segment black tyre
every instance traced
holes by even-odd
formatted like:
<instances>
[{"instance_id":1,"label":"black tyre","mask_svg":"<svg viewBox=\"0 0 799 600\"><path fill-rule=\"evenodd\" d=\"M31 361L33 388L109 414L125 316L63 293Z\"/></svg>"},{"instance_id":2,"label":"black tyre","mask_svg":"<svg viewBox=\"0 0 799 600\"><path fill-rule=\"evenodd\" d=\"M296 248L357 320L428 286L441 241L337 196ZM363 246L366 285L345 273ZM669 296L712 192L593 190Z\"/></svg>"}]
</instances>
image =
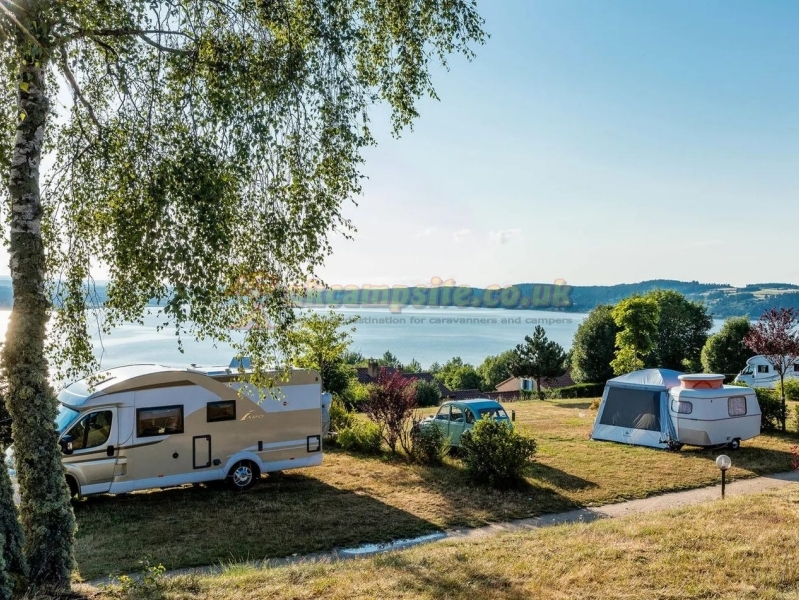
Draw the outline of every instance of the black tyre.
<instances>
[{"instance_id":1,"label":"black tyre","mask_svg":"<svg viewBox=\"0 0 799 600\"><path fill-rule=\"evenodd\" d=\"M71 476L67 476L66 481L68 486L70 497L71 499L75 500L80 498L80 493L79 486L76 480Z\"/></svg>"},{"instance_id":2,"label":"black tyre","mask_svg":"<svg viewBox=\"0 0 799 600\"><path fill-rule=\"evenodd\" d=\"M733 450L737 450L740 448L741 440L737 438L733 440L728 444L729 449Z\"/></svg>"},{"instance_id":3,"label":"black tyre","mask_svg":"<svg viewBox=\"0 0 799 600\"><path fill-rule=\"evenodd\" d=\"M252 487L257 479L261 476L257 466L253 462L245 460L237 463L230 469L227 479L228 486L235 491L243 491Z\"/></svg>"}]
</instances>

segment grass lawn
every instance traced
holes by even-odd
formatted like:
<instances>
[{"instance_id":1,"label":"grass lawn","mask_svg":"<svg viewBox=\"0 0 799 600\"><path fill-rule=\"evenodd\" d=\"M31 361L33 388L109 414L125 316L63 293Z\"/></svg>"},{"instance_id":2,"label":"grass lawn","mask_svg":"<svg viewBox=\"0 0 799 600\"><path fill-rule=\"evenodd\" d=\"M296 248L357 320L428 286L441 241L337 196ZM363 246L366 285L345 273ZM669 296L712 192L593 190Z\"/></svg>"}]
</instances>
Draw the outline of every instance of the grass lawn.
<instances>
[{"instance_id":1,"label":"grass lawn","mask_svg":"<svg viewBox=\"0 0 799 600\"><path fill-rule=\"evenodd\" d=\"M289 599L369 599L373 598L501 600L544 599L636 599L665 600L689 598L749 599L765 598L789 600L799 598L799 490L796 486L777 492L722 501L686 509L585 524L554 527L533 532L506 534L474 541L450 541L364 559L334 563L307 563L271 569L234 566L215 576L186 576L156 583L147 597L178 600L200 597L212 600ZM143 597L131 594L106 592L104 598Z\"/></svg>"},{"instance_id":2,"label":"grass lawn","mask_svg":"<svg viewBox=\"0 0 799 600\"><path fill-rule=\"evenodd\" d=\"M516 402L505 407L516 410L518 428L538 441L537 463L523 488L505 493L472 486L464 477L457 458L438 468L412 467L397 459L356 457L337 451L327 452L323 466L305 470L290 471L278 478L267 478L247 493L239 494L202 486L116 496L97 496L75 504L78 522L77 553L79 577L86 579L135 570L143 558L169 569L284 556L402 538L456 526L470 526L647 496L663 492L717 483L718 473L713 461L718 453L687 448L678 453L588 440L595 414L586 400ZM794 436L764 435L745 443L733 454L732 479L788 470L790 463L789 447L798 441Z\"/></svg>"}]
</instances>

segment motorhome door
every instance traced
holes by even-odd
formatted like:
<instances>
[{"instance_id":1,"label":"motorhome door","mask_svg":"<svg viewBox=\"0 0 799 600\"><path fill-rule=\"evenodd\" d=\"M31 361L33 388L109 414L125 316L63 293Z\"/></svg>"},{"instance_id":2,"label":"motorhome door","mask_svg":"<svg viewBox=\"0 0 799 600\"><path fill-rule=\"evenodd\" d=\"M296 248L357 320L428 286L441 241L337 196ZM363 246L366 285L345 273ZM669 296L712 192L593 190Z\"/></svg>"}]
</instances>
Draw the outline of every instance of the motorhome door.
<instances>
[{"instance_id":1,"label":"motorhome door","mask_svg":"<svg viewBox=\"0 0 799 600\"><path fill-rule=\"evenodd\" d=\"M114 478L118 452L118 423L116 407L107 407L93 410L84 414L62 437L62 449L65 453L63 462L77 475L82 488L88 493L100 493L108 491Z\"/></svg>"}]
</instances>

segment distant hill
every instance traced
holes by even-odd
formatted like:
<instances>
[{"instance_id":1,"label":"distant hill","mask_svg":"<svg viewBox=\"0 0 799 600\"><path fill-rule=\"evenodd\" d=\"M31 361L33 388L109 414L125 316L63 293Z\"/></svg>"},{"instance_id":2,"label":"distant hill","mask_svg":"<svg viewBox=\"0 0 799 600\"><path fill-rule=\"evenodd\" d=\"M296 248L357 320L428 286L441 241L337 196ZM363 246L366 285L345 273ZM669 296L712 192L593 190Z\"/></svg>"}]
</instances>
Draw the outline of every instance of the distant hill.
<instances>
[{"instance_id":1,"label":"distant hill","mask_svg":"<svg viewBox=\"0 0 799 600\"><path fill-rule=\"evenodd\" d=\"M709 313L718 318L724 318L732 316L747 316L757 319L764 311L774 307L792 307L799 310L799 285L780 283L750 284L743 288L736 288L728 284L713 284L658 279L629 284L620 284L608 286L574 286L570 294L572 306L555 309L567 312L588 312L600 304L613 304L635 293L644 294L653 290L660 289L677 291L691 300L702 302L708 307ZM535 284L517 284L523 296L530 295Z\"/></svg>"},{"instance_id":2,"label":"distant hill","mask_svg":"<svg viewBox=\"0 0 799 600\"><path fill-rule=\"evenodd\" d=\"M799 285L782 283L749 284L742 288L737 288L728 284L688 282L673 280L658 279L635 283L604 286L572 286L568 296L571 302L570 306L553 307L549 306L519 307L528 309L586 313L601 304L613 304L635 293L643 294L656 289L674 290L695 301L703 302L708 308L709 313L718 319L733 316L748 316L756 319L766 310L772 308L792 307L799 310ZM10 277L0 275L0 308L9 309L12 305L12 291ZM551 286L553 284L520 283L515 286L522 298L534 298L534 288ZM359 297L363 306L385 306L388 302L376 294L363 292ZM330 304L335 298L340 302L349 303L342 291L330 291L325 295ZM106 296L105 285L97 284L95 296L101 304ZM481 288L471 288L471 297L483 298L487 291ZM409 291L412 298L414 288Z\"/></svg>"}]
</instances>

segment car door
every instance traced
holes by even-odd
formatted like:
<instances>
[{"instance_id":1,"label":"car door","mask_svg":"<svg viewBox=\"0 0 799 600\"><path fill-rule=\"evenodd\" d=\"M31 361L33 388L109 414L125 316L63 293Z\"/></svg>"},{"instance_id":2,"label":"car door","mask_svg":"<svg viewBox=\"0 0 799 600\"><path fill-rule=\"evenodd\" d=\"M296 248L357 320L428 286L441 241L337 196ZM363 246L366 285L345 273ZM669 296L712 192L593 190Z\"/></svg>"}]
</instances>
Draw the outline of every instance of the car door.
<instances>
[{"instance_id":1,"label":"car door","mask_svg":"<svg viewBox=\"0 0 799 600\"><path fill-rule=\"evenodd\" d=\"M118 423L116 406L93 410L80 417L62 438L62 448L65 453L63 461L68 471L76 476L84 493L100 493L108 491L114 478L118 453Z\"/></svg>"},{"instance_id":2,"label":"car door","mask_svg":"<svg viewBox=\"0 0 799 600\"><path fill-rule=\"evenodd\" d=\"M432 423L437 427L447 436L449 435L450 409L450 405L442 405L439 409Z\"/></svg>"},{"instance_id":3,"label":"car door","mask_svg":"<svg viewBox=\"0 0 799 600\"><path fill-rule=\"evenodd\" d=\"M458 405L452 405L450 411L449 433L448 434L451 446L460 446L461 436L463 434L466 423L465 407Z\"/></svg>"}]
</instances>

